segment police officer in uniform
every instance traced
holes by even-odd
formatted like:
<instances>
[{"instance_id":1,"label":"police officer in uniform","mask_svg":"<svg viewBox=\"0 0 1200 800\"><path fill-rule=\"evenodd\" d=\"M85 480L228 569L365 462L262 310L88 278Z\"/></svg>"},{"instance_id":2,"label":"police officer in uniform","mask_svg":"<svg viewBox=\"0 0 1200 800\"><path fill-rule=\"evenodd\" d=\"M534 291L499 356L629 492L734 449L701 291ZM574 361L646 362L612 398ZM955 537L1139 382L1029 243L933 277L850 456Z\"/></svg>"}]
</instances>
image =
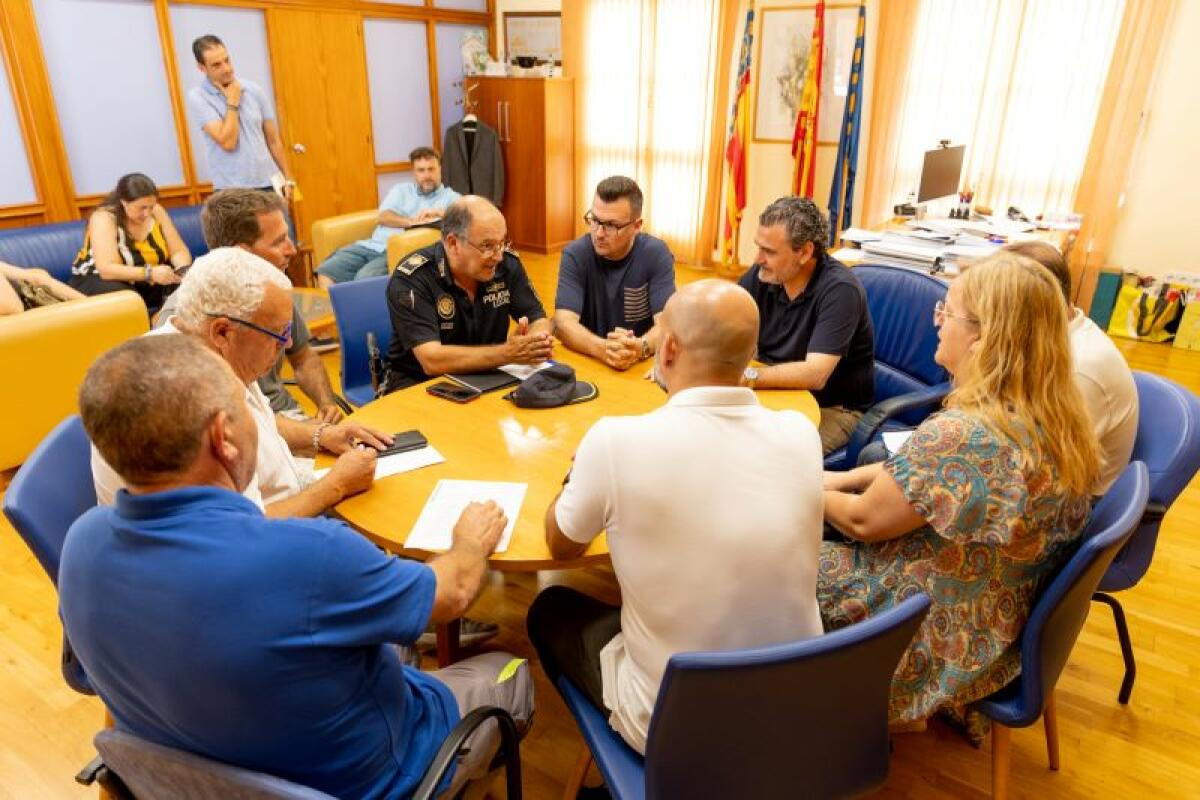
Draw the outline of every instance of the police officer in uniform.
<instances>
[{"instance_id":1,"label":"police officer in uniform","mask_svg":"<svg viewBox=\"0 0 1200 800\"><path fill-rule=\"evenodd\" d=\"M387 298L394 334L388 353L388 368L383 389L384 393L416 384L441 374L481 372L511 363L538 364L552 355L554 329L516 253L506 244L507 227L501 212L485 198L467 195L453 202L442 217L442 241L413 253L398 265L387 285ZM518 323L509 335L509 319Z\"/></svg>"}]
</instances>

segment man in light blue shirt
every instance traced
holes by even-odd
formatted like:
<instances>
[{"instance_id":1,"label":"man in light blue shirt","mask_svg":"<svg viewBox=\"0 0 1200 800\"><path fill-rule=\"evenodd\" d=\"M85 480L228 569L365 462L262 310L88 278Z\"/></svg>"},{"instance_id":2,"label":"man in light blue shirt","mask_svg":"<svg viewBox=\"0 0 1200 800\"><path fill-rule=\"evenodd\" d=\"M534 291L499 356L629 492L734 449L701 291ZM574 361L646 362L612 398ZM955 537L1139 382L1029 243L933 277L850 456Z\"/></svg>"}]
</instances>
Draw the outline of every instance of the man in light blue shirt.
<instances>
[{"instance_id":1,"label":"man in light blue shirt","mask_svg":"<svg viewBox=\"0 0 1200 800\"><path fill-rule=\"evenodd\" d=\"M327 289L335 283L387 275L387 242L389 237L400 230L416 226L439 224L447 206L461 196L458 192L442 184L440 156L430 147L418 147L410 153L414 182L398 183L391 188L380 207L377 226L371 237L339 249L317 268L318 286Z\"/></svg>"},{"instance_id":2,"label":"man in light blue shirt","mask_svg":"<svg viewBox=\"0 0 1200 800\"><path fill-rule=\"evenodd\" d=\"M293 186L272 103L262 88L253 82L237 79L228 53L220 38L206 34L196 39L191 46L199 69L206 78L188 92L188 102L205 136L206 152L214 189L243 188L273 190L272 178L278 173L283 176L285 194L289 196Z\"/></svg>"}]
</instances>

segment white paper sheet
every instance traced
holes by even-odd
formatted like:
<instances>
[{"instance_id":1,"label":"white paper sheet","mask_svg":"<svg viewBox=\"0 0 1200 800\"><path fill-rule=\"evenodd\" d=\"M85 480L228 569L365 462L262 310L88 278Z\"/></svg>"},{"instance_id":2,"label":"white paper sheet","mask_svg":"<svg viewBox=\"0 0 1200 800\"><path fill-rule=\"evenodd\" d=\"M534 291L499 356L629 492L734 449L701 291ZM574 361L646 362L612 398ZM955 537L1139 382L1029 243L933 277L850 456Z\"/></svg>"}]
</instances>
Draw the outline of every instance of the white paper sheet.
<instances>
[{"instance_id":1,"label":"white paper sheet","mask_svg":"<svg viewBox=\"0 0 1200 800\"><path fill-rule=\"evenodd\" d=\"M882 438L885 446L889 453L896 453L911 436L914 431L892 431L883 433Z\"/></svg>"},{"instance_id":2,"label":"white paper sheet","mask_svg":"<svg viewBox=\"0 0 1200 800\"><path fill-rule=\"evenodd\" d=\"M504 552L508 547L528 486L524 483L441 479L436 485L405 543L408 548L435 551L444 551L450 549L453 528L464 508L471 502L493 500L501 506L508 520L495 552Z\"/></svg>"},{"instance_id":3,"label":"white paper sheet","mask_svg":"<svg viewBox=\"0 0 1200 800\"><path fill-rule=\"evenodd\" d=\"M401 473L444 462L446 460L432 445L421 448L388 456L378 459L374 476L376 480L392 475ZM314 478L319 479L328 474L330 467L314 471Z\"/></svg>"},{"instance_id":4,"label":"white paper sheet","mask_svg":"<svg viewBox=\"0 0 1200 800\"><path fill-rule=\"evenodd\" d=\"M856 242L875 241L881 239L883 235L882 232L875 231L854 227L849 227L841 232L840 237L842 241L851 241Z\"/></svg>"},{"instance_id":5,"label":"white paper sheet","mask_svg":"<svg viewBox=\"0 0 1200 800\"><path fill-rule=\"evenodd\" d=\"M858 261L864 259L864 251L860 249L851 247L843 247L832 253L832 257L840 261Z\"/></svg>"},{"instance_id":6,"label":"white paper sheet","mask_svg":"<svg viewBox=\"0 0 1200 800\"><path fill-rule=\"evenodd\" d=\"M499 367L498 369L522 381L537 372L547 368L556 362L551 360L547 360L538 365L507 364Z\"/></svg>"}]
</instances>

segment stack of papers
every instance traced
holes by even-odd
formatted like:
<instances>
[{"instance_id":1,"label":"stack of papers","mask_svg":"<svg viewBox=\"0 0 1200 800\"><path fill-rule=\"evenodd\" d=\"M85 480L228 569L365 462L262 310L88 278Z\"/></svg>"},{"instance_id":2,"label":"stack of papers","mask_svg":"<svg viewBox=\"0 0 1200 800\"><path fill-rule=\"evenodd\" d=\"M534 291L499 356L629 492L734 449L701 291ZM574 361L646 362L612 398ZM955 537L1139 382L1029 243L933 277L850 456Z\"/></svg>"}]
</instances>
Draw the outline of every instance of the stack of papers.
<instances>
[{"instance_id":1,"label":"stack of papers","mask_svg":"<svg viewBox=\"0 0 1200 800\"><path fill-rule=\"evenodd\" d=\"M870 262L929 272L940 271L955 274L963 262L987 256L999 250L999 245L964 230L955 231L938 228L934 230L915 229L906 233L886 232L879 240L863 242L864 259ZM947 222L963 222L952 220Z\"/></svg>"}]
</instances>

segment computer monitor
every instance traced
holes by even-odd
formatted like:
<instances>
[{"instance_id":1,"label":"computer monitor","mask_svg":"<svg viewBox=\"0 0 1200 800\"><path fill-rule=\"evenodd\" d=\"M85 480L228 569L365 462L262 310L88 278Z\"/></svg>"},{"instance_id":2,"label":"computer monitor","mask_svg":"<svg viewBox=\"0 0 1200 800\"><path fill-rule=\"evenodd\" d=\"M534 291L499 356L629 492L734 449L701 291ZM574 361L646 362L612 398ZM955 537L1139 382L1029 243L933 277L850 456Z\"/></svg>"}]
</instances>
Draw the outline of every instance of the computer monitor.
<instances>
[{"instance_id":1,"label":"computer monitor","mask_svg":"<svg viewBox=\"0 0 1200 800\"><path fill-rule=\"evenodd\" d=\"M959 190L965 149L965 145L950 147L941 147L925 152L917 200L918 203L957 194Z\"/></svg>"}]
</instances>

